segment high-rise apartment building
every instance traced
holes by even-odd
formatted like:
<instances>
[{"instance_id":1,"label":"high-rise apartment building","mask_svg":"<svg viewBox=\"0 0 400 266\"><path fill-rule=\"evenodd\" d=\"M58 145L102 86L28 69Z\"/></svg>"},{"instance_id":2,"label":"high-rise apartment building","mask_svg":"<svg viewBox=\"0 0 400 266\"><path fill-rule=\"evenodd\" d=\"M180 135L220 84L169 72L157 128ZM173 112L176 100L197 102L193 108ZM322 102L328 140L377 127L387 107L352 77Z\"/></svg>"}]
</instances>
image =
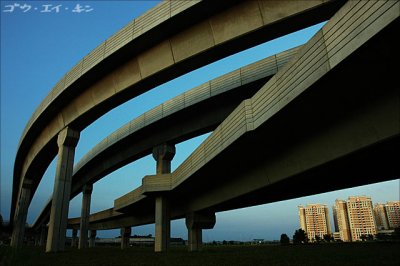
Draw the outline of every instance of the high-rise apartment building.
<instances>
[{"instance_id":1,"label":"high-rise apartment building","mask_svg":"<svg viewBox=\"0 0 400 266\"><path fill-rule=\"evenodd\" d=\"M374 208L374 212L377 228L379 230L385 230L389 229L388 218L386 213L386 209L385 204L377 203L379 204L375 204Z\"/></svg>"},{"instance_id":2,"label":"high-rise apartment building","mask_svg":"<svg viewBox=\"0 0 400 266\"><path fill-rule=\"evenodd\" d=\"M375 204L374 209L374 213L378 230L383 230L394 229L398 227L400 227L400 201L390 201L385 204L379 203L380 204Z\"/></svg>"},{"instance_id":3,"label":"high-rise apartment building","mask_svg":"<svg viewBox=\"0 0 400 266\"><path fill-rule=\"evenodd\" d=\"M298 206L299 214L300 228L304 230L306 232L307 232L306 223L305 209L302 205Z\"/></svg>"},{"instance_id":4,"label":"high-rise apartment building","mask_svg":"<svg viewBox=\"0 0 400 266\"><path fill-rule=\"evenodd\" d=\"M345 242L347 242L351 241L351 233L349 219L347 207L347 203L346 201L337 199L333 208L334 212L335 230L337 233L338 231L340 235L340 239Z\"/></svg>"},{"instance_id":5,"label":"high-rise apartment building","mask_svg":"<svg viewBox=\"0 0 400 266\"><path fill-rule=\"evenodd\" d=\"M334 207L334 214L335 224L338 224L336 229L340 234L340 239L345 242L350 241L356 241L361 240L362 235L377 235L377 226L374 213L376 213L382 210L382 208L377 206L373 209L371 197L361 196L350 196L347 201L336 199Z\"/></svg>"},{"instance_id":6,"label":"high-rise apartment building","mask_svg":"<svg viewBox=\"0 0 400 266\"><path fill-rule=\"evenodd\" d=\"M326 205L318 204L310 204L305 207L301 206L298 207L299 211L300 226L307 234L309 240L314 241L317 235L321 240L327 234L331 234L331 229L328 211L328 207Z\"/></svg>"},{"instance_id":7,"label":"high-rise apartment building","mask_svg":"<svg viewBox=\"0 0 400 266\"><path fill-rule=\"evenodd\" d=\"M360 240L362 235L376 235L377 231L376 226L373 210L372 201L370 197L362 196L357 196L355 197L353 196L348 198L347 203L347 208L350 227L352 241Z\"/></svg>"},{"instance_id":8,"label":"high-rise apartment building","mask_svg":"<svg viewBox=\"0 0 400 266\"><path fill-rule=\"evenodd\" d=\"M387 221L388 221L388 227L391 229L399 228L400 226L400 201L390 201L385 204L385 205Z\"/></svg>"}]
</instances>

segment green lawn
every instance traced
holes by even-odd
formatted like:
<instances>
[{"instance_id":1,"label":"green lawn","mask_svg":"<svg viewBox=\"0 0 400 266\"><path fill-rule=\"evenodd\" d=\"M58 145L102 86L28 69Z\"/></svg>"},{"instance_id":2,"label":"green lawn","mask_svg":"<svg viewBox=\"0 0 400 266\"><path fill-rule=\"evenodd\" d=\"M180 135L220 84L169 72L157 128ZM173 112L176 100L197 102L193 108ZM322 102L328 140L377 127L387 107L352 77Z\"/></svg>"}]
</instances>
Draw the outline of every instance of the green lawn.
<instances>
[{"instance_id":1,"label":"green lawn","mask_svg":"<svg viewBox=\"0 0 400 266\"><path fill-rule=\"evenodd\" d=\"M291 246L207 246L201 252L189 253L182 247L173 247L167 253L155 254L151 248L134 247L124 250L114 247L99 247L84 250L68 249L64 252L53 254L46 254L42 248L34 247L26 247L16 251L8 247L0 247L0 265L67 265L71 266L78 265L199 265L268 265L272 266L277 265L343 265L355 266L400 265L400 243L348 243L338 244L328 244Z\"/></svg>"}]
</instances>

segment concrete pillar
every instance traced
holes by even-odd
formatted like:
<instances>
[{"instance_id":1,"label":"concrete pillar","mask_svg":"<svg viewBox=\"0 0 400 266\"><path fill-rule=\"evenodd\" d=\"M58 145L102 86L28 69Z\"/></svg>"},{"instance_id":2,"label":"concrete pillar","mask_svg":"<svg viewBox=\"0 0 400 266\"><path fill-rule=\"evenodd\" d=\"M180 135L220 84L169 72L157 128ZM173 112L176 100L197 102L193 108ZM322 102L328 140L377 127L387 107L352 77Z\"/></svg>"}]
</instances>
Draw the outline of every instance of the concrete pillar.
<instances>
[{"instance_id":1,"label":"concrete pillar","mask_svg":"<svg viewBox=\"0 0 400 266\"><path fill-rule=\"evenodd\" d=\"M155 252L161 252L166 251L169 245L170 235L170 217L168 205L168 197L164 194L160 194L155 197ZM153 148L153 156L157 163L156 168L156 174L165 174L171 172L171 162L175 154L175 146L168 144L163 144Z\"/></svg>"},{"instance_id":2,"label":"concrete pillar","mask_svg":"<svg viewBox=\"0 0 400 266\"><path fill-rule=\"evenodd\" d=\"M39 242L39 246L44 246L46 242L47 234L47 227L44 225L41 226L40 238Z\"/></svg>"},{"instance_id":3,"label":"concrete pillar","mask_svg":"<svg viewBox=\"0 0 400 266\"><path fill-rule=\"evenodd\" d=\"M95 240L97 232L96 230L90 230L90 235L89 244L89 248L91 248L95 247Z\"/></svg>"},{"instance_id":4,"label":"concrete pillar","mask_svg":"<svg viewBox=\"0 0 400 266\"><path fill-rule=\"evenodd\" d=\"M202 248L202 229L200 228L188 228L188 249L190 252L195 251L200 251Z\"/></svg>"},{"instance_id":5,"label":"concrete pillar","mask_svg":"<svg viewBox=\"0 0 400 266\"><path fill-rule=\"evenodd\" d=\"M129 242L131 235L131 227L123 227L125 228L121 228L121 249L127 249L125 248L129 247Z\"/></svg>"},{"instance_id":6,"label":"concrete pillar","mask_svg":"<svg viewBox=\"0 0 400 266\"><path fill-rule=\"evenodd\" d=\"M51 209L49 227L46 248L46 252L55 252L64 250L65 246L65 240L67 224L71 187L71 183L74 159L75 149L79 139L80 133L67 127L59 133L57 142L59 148L56 172Z\"/></svg>"},{"instance_id":7,"label":"concrete pillar","mask_svg":"<svg viewBox=\"0 0 400 266\"><path fill-rule=\"evenodd\" d=\"M76 245L77 243L77 239L78 229L74 228L73 227L72 231L71 247L73 247L78 246Z\"/></svg>"},{"instance_id":8,"label":"concrete pillar","mask_svg":"<svg viewBox=\"0 0 400 266\"><path fill-rule=\"evenodd\" d=\"M18 248L22 246L24 238L26 222L28 209L30 200L32 184L32 180L25 179L23 182L18 201L13 223L13 230L11 240L11 247Z\"/></svg>"},{"instance_id":9,"label":"concrete pillar","mask_svg":"<svg viewBox=\"0 0 400 266\"><path fill-rule=\"evenodd\" d=\"M206 213L191 213L186 216L186 224L188 231L188 250L192 252L193 251L197 251L201 250L202 246L202 229L211 229L215 226L216 220L215 213L211 212Z\"/></svg>"},{"instance_id":10,"label":"concrete pillar","mask_svg":"<svg viewBox=\"0 0 400 266\"><path fill-rule=\"evenodd\" d=\"M162 195L160 196L156 196L155 201L155 252L162 252L167 250L169 246L170 236L170 221L168 205L168 200L166 196Z\"/></svg>"},{"instance_id":11,"label":"concrete pillar","mask_svg":"<svg viewBox=\"0 0 400 266\"><path fill-rule=\"evenodd\" d=\"M88 238L88 232L89 220L90 210L91 194L93 189L93 185L91 184L88 184L84 185L82 193L83 193L82 202L81 216L80 231L79 245L79 249L87 248Z\"/></svg>"}]
</instances>

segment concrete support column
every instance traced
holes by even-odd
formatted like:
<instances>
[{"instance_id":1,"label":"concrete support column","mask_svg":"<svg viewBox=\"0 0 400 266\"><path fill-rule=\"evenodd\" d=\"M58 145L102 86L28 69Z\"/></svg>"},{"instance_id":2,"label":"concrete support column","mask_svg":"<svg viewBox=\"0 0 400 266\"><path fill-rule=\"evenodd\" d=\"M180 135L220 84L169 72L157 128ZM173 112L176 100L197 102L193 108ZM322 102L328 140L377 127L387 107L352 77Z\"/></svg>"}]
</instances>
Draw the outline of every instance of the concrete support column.
<instances>
[{"instance_id":1,"label":"concrete support column","mask_svg":"<svg viewBox=\"0 0 400 266\"><path fill-rule=\"evenodd\" d=\"M41 226L40 238L39 242L39 246L44 246L46 242L47 234L47 228L44 224L43 226Z\"/></svg>"},{"instance_id":2,"label":"concrete support column","mask_svg":"<svg viewBox=\"0 0 400 266\"><path fill-rule=\"evenodd\" d=\"M195 251L200 251L202 248L202 229L200 228L188 228L188 249L190 252Z\"/></svg>"},{"instance_id":3,"label":"concrete support column","mask_svg":"<svg viewBox=\"0 0 400 266\"><path fill-rule=\"evenodd\" d=\"M121 249L127 249L125 248L129 247L129 242L131 235L131 227L123 227L125 228L121 228Z\"/></svg>"},{"instance_id":4,"label":"concrete support column","mask_svg":"<svg viewBox=\"0 0 400 266\"><path fill-rule=\"evenodd\" d=\"M74 247L78 245L76 245L77 243L77 239L78 229L74 228L73 228L72 232L71 247Z\"/></svg>"},{"instance_id":5,"label":"concrete support column","mask_svg":"<svg viewBox=\"0 0 400 266\"><path fill-rule=\"evenodd\" d=\"M170 217L168 205L168 197L164 194L160 194L155 197L155 252L162 252L167 250L169 245L170 235ZM153 148L153 156L157 163L156 168L156 174L165 174L171 172L171 162L175 154L176 150L174 145L166 144L162 144Z\"/></svg>"},{"instance_id":6,"label":"concrete support column","mask_svg":"<svg viewBox=\"0 0 400 266\"><path fill-rule=\"evenodd\" d=\"M155 201L155 252L162 252L167 250L169 246L170 236L170 220L168 206L168 200L166 196L156 196Z\"/></svg>"},{"instance_id":7,"label":"concrete support column","mask_svg":"<svg viewBox=\"0 0 400 266\"><path fill-rule=\"evenodd\" d=\"M23 182L19 197L13 223L13 230L11 240L11 247L18 248L22 246L24 238L25 230L27 215L30 199L31 194L32 180L25 179Z\"/></svg>"},{"instance_id":8,"label":"concrete support column","mask_svg":"<svg viewBox=\"0 0 400 266\"><path fill-rule=\"evenodd\" d=\"M82 201L81 218L80 228L79 249L87 248L88 238L88 230L89 222L90 208L91 196L93 188L93 184L88 184L84 185L82 193L83 193Z\"/></svg>"},{"instance_id":9,"label":"concrete support column","mask_svg":"<svg viewBox=\"0 0 400 266\"><path fill-rule=\"evenodd\" d=\"M210 212L208 213L191 213L186 216L186 224L188 231L188 250L192 252L193 251L197 251L201 250L202 246L202 229L211 229L215 226L216 220L215 213Z\"/></svg>"},{"instance_id":10,"label":"concrete support column","mask_svg":"<svg viewBox=\"0 0 400 266\"><path fill-rule=\"evenodd\" d=\"M97 231L95 230L90 230L90 235L89 244L89 248L91 248L95 247L95 240L97 233Z\"/></svg>"},{"instance_id":11,"label":"concrete support column","mask_svg":"<svg viewBox=\"0 0 400 266\"><path fill-rule=\"evenodd\" d=\"M65 240L67 224L71 187L71 183L73 168L75 149L79 139L80 133L67 127L59 133L57 142L59 149L55 180L51 210L47 242L46 247L46 252L55 252L64 250L65 246Z\"/></svg>"}]
</instances>

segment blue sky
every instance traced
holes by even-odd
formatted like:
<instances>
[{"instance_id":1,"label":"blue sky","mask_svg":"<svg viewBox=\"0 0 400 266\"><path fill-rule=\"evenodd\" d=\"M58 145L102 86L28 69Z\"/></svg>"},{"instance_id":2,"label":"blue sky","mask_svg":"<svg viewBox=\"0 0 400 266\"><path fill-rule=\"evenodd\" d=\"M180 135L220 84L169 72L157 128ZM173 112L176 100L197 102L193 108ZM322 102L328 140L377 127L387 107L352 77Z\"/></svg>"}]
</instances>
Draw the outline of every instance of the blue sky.
<instances>
[{"instance_id":1,"label":"blue sky","mask_svg":"<svg viewBox=\"0 0 400 266\"><path fill-rule=\"evenodd\" d=\"M61 77L94 48L136 17L156 5L158 1L50 1L1 1L1 165L0 212L4 219L8 219L10 210L13 167L19 139L26 124L32 113ZM76 152L76 162L100 141L115 130L144 112L169 99L211 79L266 57L304 43L323 25L319 24L315 26L261 45L224 59L162 85L147 93L130 101L106 114L82 132ZM336 198L344 199L352 195L364 195L371 196L374 203L399 200L400 180L392 181L269 204L221 213L217 213L217 223L214 229L204 231L203 241L222 240L250 240L254 238L279 239L281 233L287 233L290 237L299 226L297 210L299 204L320 203L332 206ZM114 199L134 189L140 185L143 176L155 173L155 161L151 156L147 156L116 171L95 184L92 196L91 213L113 207ZM53 161L46 172L29 208L27 223L32 223L36 218L52 193L54 183L55 161ZM172 163L172 171L208 136L204 135L177 145L177 153ZM172 236L187 238L187 233L183 220L172 221ZM81 194L70 202L69 218L80 216ZM133 228L133 234L154 234L154 225ZM119 230L97 232L99 237L113 237L119 235ZM77 4L84 8L82 13L73 12Z\"/></svg>"}]
</instances>

